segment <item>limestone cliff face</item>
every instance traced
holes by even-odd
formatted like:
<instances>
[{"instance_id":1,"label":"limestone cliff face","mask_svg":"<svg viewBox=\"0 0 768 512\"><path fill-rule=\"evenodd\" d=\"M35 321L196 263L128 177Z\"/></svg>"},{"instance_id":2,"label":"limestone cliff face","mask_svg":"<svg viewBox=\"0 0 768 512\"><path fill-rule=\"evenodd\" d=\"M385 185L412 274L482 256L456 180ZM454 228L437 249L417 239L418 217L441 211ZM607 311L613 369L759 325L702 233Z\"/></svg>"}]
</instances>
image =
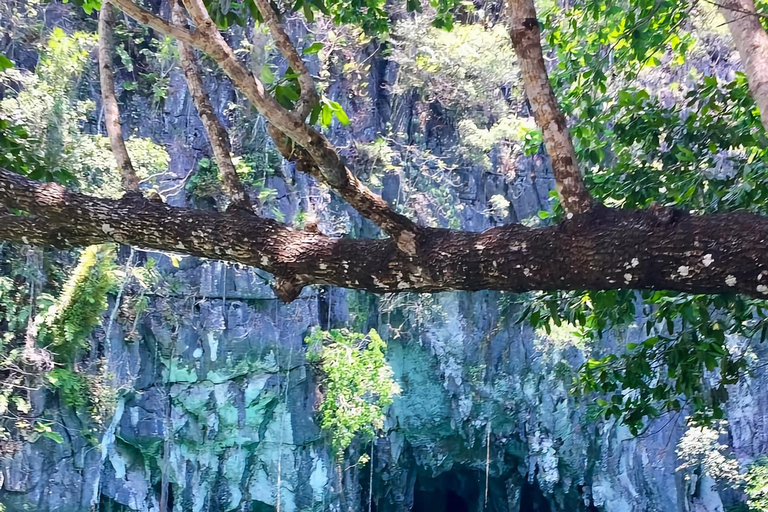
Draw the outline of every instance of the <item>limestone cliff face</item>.
<instances>
[{"instance_id":1,"label":"limestone cliff face","mask_svg":"<svg viewBox=\"0 0 768 512\"><path fill-rule=\"evenodd\" d=\"M576 399L569 393L572 375L586 355L567 334L548 336L516 322L517 307L509 296L489 292L377 297L338 289L308 288L290 305L276 300L260 271L185 257L177 269L166 256L152 255L167 280L173 280L172 292L154 295L133 336L129 326L116 322L103 347L116 385L127 389L109 423L97 432L86 432L89 422L40 393L40 404L57 417L64 443L43 439L27 445L11 459L0 460L0 501L8 511L162 511L162 500L171 512L236 511L495 511L717 512L742 497L703 474L679 471L675 447L686 429L684 418L663 418L635 439L622 427L595 419L588 399ZM304 338L311 328L342 326L352 318L377 329L388 344L388 358L402 391L388 411L384 431L371 446L353 446L349 459L337 465L316 420L318 377L305 360ZM513 173L486 172L481 166L457 168L448 201L461 206L454 220L466 229L482 230L498 222L488 211L489 199L499 194L511 200L506 221L527 219L546 207L553 180L543 156L516 159ZM171 73L169 98L155 114L139 103L132 104L134 129L168 146L172 161L160 184L165 190L178 189L167 201L181 205L187 200L180 186L207 146L178 69ZM369 47L359 59L372 58L368 102L350 102L341 76L332 77L330 91L358 121L351 130L334 129L337 141L371 141L386 123L393 123L395 132L419 129L417 98L387 94L398 70ZM338 200L286 165L279 174L268 178L265 185L276 191L275 204L289 220L300 208L318 215L322 231L368 233L373 230ZM768 376L760 370L731 390L727 443L742 464L768 451ZM395 170L383 176L382 195L395 203L401 200L403 175ZM221 115L236 96L225 82L211 82L213 99ZM643 334L632 329L605 337L603 350L616 349ZM450 144L451 134L426 128L423 143L438 149ZM367 465L355 464L364 450L373 458ZM502 166L499 154L491 154L494 169Z\"/></svg>"}]
</instances>

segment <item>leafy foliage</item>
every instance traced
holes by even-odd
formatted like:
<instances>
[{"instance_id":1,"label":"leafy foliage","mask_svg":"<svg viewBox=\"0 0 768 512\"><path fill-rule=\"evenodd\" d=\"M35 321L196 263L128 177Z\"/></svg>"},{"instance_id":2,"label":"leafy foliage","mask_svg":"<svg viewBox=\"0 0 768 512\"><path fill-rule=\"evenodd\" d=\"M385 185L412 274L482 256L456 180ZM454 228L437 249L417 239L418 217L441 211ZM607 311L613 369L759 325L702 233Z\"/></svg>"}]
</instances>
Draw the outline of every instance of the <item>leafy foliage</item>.
<instances>
[{"instance_id":1,"label":"leafy foliage","mask_svg":"<svg viewBox=\"0 0 768 512\"><path fill-rule=\"evenodd\" d=\"M392 39L392 48L389 58L400 66L393 93L404 94L415 88L426 101L435 102L452 113L460 114L480 125L485 125L513 112L515 105L509 100L514 100L518 86L516 59L506 28L501 25L487 28L479 24L456 25L451 32L430 28L425 29L424 16L418 16L413 19L400 22L395 26Z\"/></svg>"},{"instance_id":2,"label":"leafy foliage","mask_svg":"<svg viewBox=\"0 0 768 512\"><path fill-rule=\"evenodd\" d=\"M61 296L48 311L46 321L52 348L63 361L73 361L79 350L88 346L88 338L94 327L100 323L103 312L107 309L107 294L117 288L115 245L106 244L88 247L82 253L79 262L64 287Z\"/></svg>"},{"instance_id":3,"label":"leafy foliage","mask_svg":"<svg viewBox=\"0 0 768 512\"><path fill-rule=\"evenodd\" d=\"M90 52L95 44L95 36L81 32L68 35L56 27L49 39L35 73L12 69L0 74L0 81L15 93L0 101L0 149L4 149L0 158L0 165L35 179L65 183L88 193L108 197L117 197L122 194L118 169L105 136L85 134L82 128L95 108L93 101L79 99L77 85L83 74L87 73ZM126 143L139 176L147 180L166 168L169 158L166 150L146 139L131 137Z\"/></svg>"},{"instance_id":4,"label":"leafy foliage","mask_svg":"<svg viewBox=\"0 0 768 512\"><path fill-rule=\"evenodd\" d=\"M746 486L745 490L749 497L748 503L750 512L763 512L768 511L768 457L759 457L751 464L745 477L746 482Z\"/></svg>"},{"instance_id":5,"label":"leafy foliage","mask_svg":"<svg viewBox=\"0 0 768 512\"><path fill-rule=\"evenodd\" d=\"M87 403L87 381L84 375L76 372L70 368L62 367L64 368L56 368L47 374L46 378L51 387L59 391L62 401L65 406L77 409L84 407Z\"/></svg>"},{"instance_id":6,"label":"leafy foliage","mask_svg":"<svg viewBox=\"0 0 768 512\"><path fill-rule=\"evenodd\" d=\"M677 1L651 2L641 0L625 5L598 2L551 9L545 16L546 39L559 58L552 77L565 112L578 119L571 129L591 193L606 205L643 209L655 203L704 213L738 209L767 212L765 133L742 73L729 78L712 75L707 62L700 63L701 45L714 45L700 26L695 35L691 30L704 14L692 4ZM700 422L723 417L726 388L748 369L746 347L733 346L736 337L765 339L765 302L730 296L711 296L627 291L536 294L522 315L537 327L570 322L594 348L607 328L625 328L639 319L645 323L645 341L627 345L625 354L601 354L581 367L578 390L603 394L597 402L605 418L620 418L637 434L648 420L664 412L687 410ZM545 213L540 217L558 220L562 212L556 204L553 214Z\"/></svg>"},{"instance_id":7,"label":"leafy foliage","mask_svg":"<svg viewBox=\"0 0 768 512\"><path fill-rule=\"evenodd\" d=\"M388 32L390 24L390 12L393 6L388 6L384 0L296 0L289 2L271 2L273 8L279 13L283 8L287 12L301 12L310 23L319 15L329 16L335 24L353 24L361 27L369 34L380 34ZM245 26L250 15L258 22L264 21L253 0L238 2L230 0L206 0L205 4L212 18L221 29L235 24ZM459 4L458 0L430 0L430 5L435 11L433 26L440 28L449 29L453 27L454 11ZM406 0L405 6L408 12L421 11L422 7L420 0Z\"/></svg>"},{"instance_id":8,"label":"leafy foliage","mask_svg":"<svg viewBox=\"0 0 768 512\"><path fill-rule=\"evenodd\" d=\"M742 485L744 477L740 472L738 463L730 451L728 446L720 442L721 438L726 431L726 425L723 421L711 427L705 426L690 426L678 443L676 451L680 465L677 470L687 471L686 478L692 473L700 471L722 484L737 488Z\"/></svg>"},{"instance_id":9,"label":"leafy foliage","mask_svg":"<svg viewBox=\"0 0 768 512\"><path fill-rule=\"evenodd\" d=\"M315 330L306 340L308 347L307 360L319 362L324 375L322 384L323 398L320 407L321 427L330 434L332 448L340 459L355 437L369 438L383 426L384 411L392 402L393 398L399 391L399 386L392 380L392 371L385 359L386 344L373 328L367 335L342 329L327 331Z\"/></svg>"},{"instance_id":10,"label":"leafy foliage","mask_svg":"<svg viewBox=\"0 0 768 512\"><path fill-rule=\"evenodd\" d=\"M67 171L60 169L51 172L45 165L43 161L35 153L35 147L39 145L39 141L32 139L24 126L14 125L7 119L0 119L0 167L28 176L33 179L44 181L56 181L62 183L69 181L73 177Z\"/></svg>"}]
</instances>

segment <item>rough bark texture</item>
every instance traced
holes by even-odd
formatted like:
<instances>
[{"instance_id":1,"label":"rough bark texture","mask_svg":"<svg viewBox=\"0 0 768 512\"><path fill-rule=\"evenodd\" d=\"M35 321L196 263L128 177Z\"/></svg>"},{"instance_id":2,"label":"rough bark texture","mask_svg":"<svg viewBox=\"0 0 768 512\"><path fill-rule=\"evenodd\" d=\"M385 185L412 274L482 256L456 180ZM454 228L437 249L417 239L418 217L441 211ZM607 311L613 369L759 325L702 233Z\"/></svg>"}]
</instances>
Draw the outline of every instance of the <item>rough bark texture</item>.
<instances>
[{"instance_id":1,"label":"rough bark texture","mask_svg":"<svg viewBox=\"0 0 768 512\"><path fill-rule=\"evenodd\" d=\"M98 32L99 36L99 46L98 53L99 61L100 81L106 129L114 157L121 175L123 188L128 193L140 193L138 177L132 165L124 140L119 117L119 110L115 94L115 86L112 54L114 43L113 33L114 29L115 17L112 5L107 1L103 1L99 16Z\"/></svg>"},{"instance_id":2,"label":"rough bark texture","mask_svg":"<svg viewBox=\"0 0 768 512\"><path fill-rule=\"evenodd\" d=\"M39 183L0 169L0 203L31 213L31 217L18 217L8 212L0 214L0 239L60 247L70 247L113 241L141 247L237 262L261 268L278 276L277 291L284 300L295 298L305 284L325 284L381 292L495 289L511 291L589 289L665 289L696 293L736 292L757 297L768 297L768 218L746 213L697 216L669 209L630 211L598 208L555 226L535 229L513 224L479 233L424 228L417 243L418 253L413 258L399 251L392 240L355 240L331 238L318 233L292 229L276 221L238 212L219 213L178 208L134 196L115 201L73 193L55 184Z\"/></svg>"},{"instance_id":3,"label":"rough bark texture","mask_svg":"<svg viewBox=\"0 0 768 512\"><path fill-rule=\"evenodd\" d=\"M548 78L542 50L540 29L533 0L508 0L508 12L511 38L517 55L526 94L531 105L536 123L541 129L546 150L551 159L560 198L566 212L573 214L584 213L592 207L592 199L584 185L566 120L560 108Z\"/></svg>"},{"instance_id":4,"label":"rough bark texture","mask_svg":"<svg viewBox=\"0 0 768 512\"><path fill-rule=\"evenodd\" d=\"M224 190L232 202L234 207L250 211L252 207L250 200L238 176L231 157L231 145L228 133L217 117L205 88L202 78L202 74L193 48L188 44L178 40L178 46L180 54L180 61L190 93L211 145L212 151L222 179ZM172 18L174 25L188 30L186 14L180 0L173 0L172 5Z\"/></svg>"},{"instance_id":5,"label":"rough bark texture","mask_svg":"<svg viewBox=\"0 0 768 512\"><path fill-rule=\"evenodd\" d=\"M748 80L750 92L760 111L762 124L768 131L768 34L762 26L760 19L756 14L754 0L724 0L720 6L720 11L725 18L742 62L743 67Z\"/></svg>"}]
</instances>

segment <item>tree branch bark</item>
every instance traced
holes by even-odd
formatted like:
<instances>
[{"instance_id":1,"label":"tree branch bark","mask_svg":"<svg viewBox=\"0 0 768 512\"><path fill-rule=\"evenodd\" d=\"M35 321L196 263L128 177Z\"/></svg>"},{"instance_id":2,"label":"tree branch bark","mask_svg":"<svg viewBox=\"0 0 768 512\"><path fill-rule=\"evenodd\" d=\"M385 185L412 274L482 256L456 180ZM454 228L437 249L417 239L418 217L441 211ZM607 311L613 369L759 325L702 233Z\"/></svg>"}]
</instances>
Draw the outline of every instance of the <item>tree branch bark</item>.
<instances>
[{"instance_id":1,"label":"tree branch bark","mask_svg":"<svg viewBox=\"0 0 768 512\"><path fill-rule=\"evenodd\" d=\"M292 69L299 74L300 97L295 106L294 111L301 119L306 119L319 100L314 80L301 56L280 23L276 14L268 0L254 0L257 7L269 29L277 47Z\"/></svg>"},{"instance_id":2,"label":"tree branch bark","mask_svg":"<svg viewBox=\"0 0 768 512\"><path fill-rule=\"evenodd\" d=\"M193 48L183 41L177 40L180 56L180 63L185 75L186 81L198 113L208 137L214 157L220 172L225 192L232 202L232 206L248 211L252 211L251 202L238 176L231 157L231 145L228 133L219 120L213 108L203 82L200 67ZM175 25L188 31L186 13L180 0L172 0L172 20Z\"/></svg>"},{"instance_id":3,"label":"tree branch bark","mask_svg":"<svg viewBox=\"0 0 768 512\"><path fill-rule=\"evenodd\" d=\"M113 35L115 19L113 8L108 0L104 0L99 13L98 33L99 37L99 46L98 50L100 82L105 119L106 129L110 143L111 149L121 175L123 189L129 193L140 194L139 179L132 165L125 143L119 117L119 109L115 93L115 85L112 52L114 48L114 39Z\"/></svg>"},{"instance_id":4,"label":"tree branch bark","mask_svg":"<svg viewBox=\"0 0 768 512\"><path fill-rule=\"evenodd\" d=\"M533 0L507 0L510 34L518 59L525 91L532 108L535 120L541 130L546 150L551 160L558 192L565 211L570 214L587 213L592 207L592 199L584 184L571 137L565 117L561 111L548 77L542 50L540 28Z\"/></svg>"},{"instance_id":5,"label":"tree branch bark","mask_svg":"<svg viewBox=\"0 0 768 512\"><path fill-rule=\"evenodd\" d=\"M765 129L768 130L768 35L762 25L756 12L754 0L723 0L722 4L719 4L719 9L726 21L742 62L752 96L760 111L761 121Z\"/></svg>"},{"instance_id":6,"label":"tree branch bark","mask_svg":"<svg viewBox=\"0 0 768 512\"><path fill-rule=\"evenodd\" d=\"M761 298L768 297L768 218L748 213L734 213L700 216L672 210L614 210L599 206L559 225L543 228L509 225L478 233L425 228L417 254L411 257L398 250L393 240L355 240L331 238L318 233L296 230L275 221L236 211L223 213L178 208L132 195L116 201L77 194L51 183L44 184L0 169L0 202L10 208L24 210L30 215L20 216L0 211L0 239L62 248L114 241L147 249L176 252L235 262L264 269L277 277L276 290L285 301L294 298L305 284L323 284L381 292L429 292L484 289L512 291L547 290L665 289L691 293L738 293Z\"/></svg>"},{"instance_id":7,"label":"tree branch bark","mask_svg":"<svg viewBox=\"0 0 768 512\"><path fill-rule=\"evenodd\" d=\"M133 0L112 0L112 3L122 11L135 20L164 35L167 35L181 41L197 46L204 44L201 37L188 31L175 26L158 16L144 9L133 2Z\"/></svg>"},{"instance_id":8,"label":"tree branch bark","mask_svg":"<svg viewBox=\"0 0 768 512\"><path fill-rule=\"evenodd\" d=\"M274 98L267 94L263 84L241 65L211 19L202 0L184 0L184 4L196 26L195 31L191 33L175 26L168 26L167 22L135 5L132 0L113 0L116 4L130 16L160 32L175 37L177 33L184 35L181 39L203 51L215 60L236 86L248 99L251 103L270 123L294 142L306 150L319 172L316 176L333 189L365 217L369 219L395 238L399 248L409 254L415 254L416 242L419 237L419 227L406 217L396 212L378 195L374 193L355 177L345 164L331 143L319 132L306 124L302 118L282 107Z\"/></svg>"}]
</instances>

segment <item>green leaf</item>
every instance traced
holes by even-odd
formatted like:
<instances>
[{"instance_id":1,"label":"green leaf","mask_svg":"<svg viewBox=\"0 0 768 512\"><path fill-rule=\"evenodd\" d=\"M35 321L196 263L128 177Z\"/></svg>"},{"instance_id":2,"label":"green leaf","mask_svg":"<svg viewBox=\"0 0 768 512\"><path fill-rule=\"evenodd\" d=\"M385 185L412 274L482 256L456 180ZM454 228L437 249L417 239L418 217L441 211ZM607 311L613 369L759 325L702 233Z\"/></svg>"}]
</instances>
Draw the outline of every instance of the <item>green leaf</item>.
<instances>
[{"instance_id":1,"label":"green leaf","mask_svg":"<svg viewBox=\"0 0 768 512\"><path fill-rule=\"evenodd\" d=\"M261 81L265 84L269 85L275 83L275 78L274 74L268 65L264 65L261 69L260 76Z\"/></svg>"},{"instance_id":2,"label":"green leaf","mask_svg":"<svg viewBox=\"0 0 768 512\"><path fill-rule=\"evenodd\" d=\"M50 431L48 432L42 432L41 434L42 436L52 440L58 444L63 444L64 440L61 434L60 434L56 432Z\"/></svg>"},{"instance_id":3,"label":"green leaf","mask_svg":"<svg viewBox=\"0 0 768 512\"><path fill-rule=\"evenodd\" d=\"M311 45L303 50L302 53L305 55L315 54L319 52L324 46L324 44L320 42L316 42Z\"/></svg>"},{"instance_id":4,"label":"green leaf","mask_svg":"<svg viewBox=\"0 0 768 512\"><path fill-rule=\"evenodd\" d=\"M14 67L13 62L4 55L0 53L0 71L3 71Z\"/></svg>"},{"instance_id":5,"label":"green leaf","mask_svg":"<svg viewBox=\"0 0 768 512\"><path fill-rule=\"evenodd\" d=\"M342 125L348 125L350 121L349 118L346 113L337 102L336 104L337 108L334 109L334 114L338 120Z\"/></svg>"},{"instance_id":6,"label":"green leaf","mask_svg":"<svg viewBox=\"0 0 768 512\"><path fill-rule=\"evenodd\" d=\"M321 110L321 125L325 127L329 127L331 125L333 113L332 108L328 104L324 103Z\"/></svg>"},{"instance_id":7,"label":"green leaf","mask_svg":"<svg viewBox=\"0 0 768 512\"><path fill-rule=\"evenodd\" d=\"M317 122L320 115L322 109L322 105L320 104L316 104L313 108L310 114L309 123L311 125L315 125Z\"/></svg>"}]
</instances>

